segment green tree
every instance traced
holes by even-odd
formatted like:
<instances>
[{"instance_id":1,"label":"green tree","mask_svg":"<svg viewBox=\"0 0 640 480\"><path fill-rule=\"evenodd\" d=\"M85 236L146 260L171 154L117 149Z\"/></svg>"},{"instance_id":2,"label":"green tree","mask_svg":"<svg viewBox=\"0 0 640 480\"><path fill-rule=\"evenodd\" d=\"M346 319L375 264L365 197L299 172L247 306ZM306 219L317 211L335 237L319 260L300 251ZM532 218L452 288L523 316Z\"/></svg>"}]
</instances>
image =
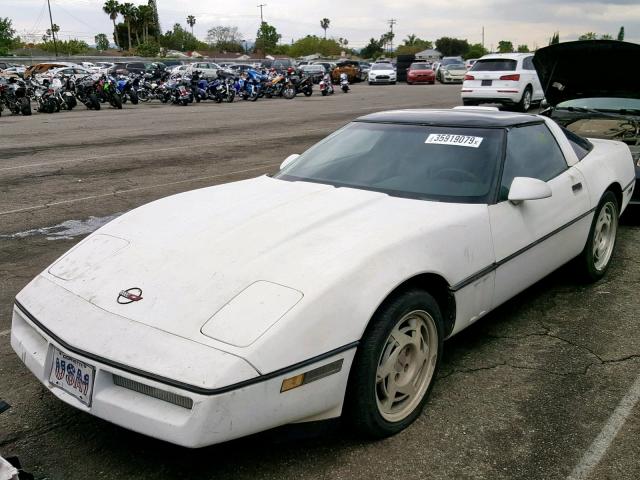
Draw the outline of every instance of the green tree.
<instances>
[{"instance_id":1,"label":"green tree","mask_svg":"<svg viewBox=\"0 0 640 480\"><path fill-rule=\"evenodd\" d=\"M383 50L381 42L375 39L376 38L371 38L368 44L360 51L360 55L364 58L375 58L382 54Z\"/></svg>"},{"instance_id":2,"label":"green tree","mask_svg":"<svg viewBox=\"0 0 640 480\"><path fill-rule=\"evenodd\" d=\"M131 36L131 24L135 17L137 9L135 5L131 3L127 2L119 6L119 13L124 17L125 23L127 27L128 39L128 47L129 51L132 47Z\"/></svg>"},{"instance_id":3,"label":"green tree","mask_svg":"<svg viewBox=\"0 0 640 480\"><path fill-rule=\"evenodd\" d=\"M106 51L109 47L109 40L106 34L102 33L100 33L94 37L94 39L96 46L97 50L102 51Z\"/></svg>"},{"instance_id":4,"label":"green tree","mask_svg":"<svg viewBox=\"0 0 640 480\"><path fill-rule=\"evenodd\" d=\"M498 52L501 53L510 53L514 51L513 44L511 41L508 41L502 40L498 42Z\"/></svg>"},{"instance_id":5,"label":"green tree","mask_svg":"<svg viewBox=\"0 0 640 480\"><path fill-rule=\"evenodd\" d=\"M517 52L520 53L529 53L530 51L527 45L526 44L522 44L517 46Z\"/></svg>"},{"instance_id":6,"label":"green tree","mask_svg":"<svg viewBox=\"0 0 640 480\"><path fill-rule=\"evenodd\" d=\"M436 40L435 43L436 49L444 56L465 56L469 49L469 45L467 40L465 38L464 40L455 38L447 37L443 37Z\"/></svg>"},{"instance_id":7,"label":"green tree","mask_svg":"<svg viewBox=\"0 0 640 480\"><path fill-rule=\"evenodd\" d=\"M10 49L14 47L15 40L14 36L15 34L15 30L12 26L12 21L8 17L4 18L0 17L0 55L4 55L8 54Z\"/></svg>"},{"instance_id":8,"label":"green tree","mask_svg":"<svg viewBox=\"0 0 640 480\"><path fill-rule=\"evenodd\" d=\"M191 15L188 15L187 18L187 23L191 28L191 33L193 36L193 28L196 22L196 20L195 16Z\"/></svg>"},{"instance_id":9,"label":"green tree","mask_svg":"<svg viewBox=\"0 0 640 480\"><path fill-rule=\"evenodd\" d=\"M433 43L430 41L424 40L418 37L414 34L410 34L403 42L403 44L398 47L395 53L398 55L408 55L415 54L423 50L429 49L433 49Z\"/></svg>"},{"instance_id":10,"label":"green tree","mask_svg":"<svg viewBox=\"0 0 640 480\"><path fill-rule=\"evenodd\" d=\"M290 46L288 54L293 57L297 57L319 53L324 56L336 56L340 54L342 47L340 43L333 39L326 39L313 35L307 35L306 37L299 39Z\"/></svg>"},{"instance_id":11,"label":"green tree","mask_svg":"<svg viewBox=\"0 0 640 480\"><path fill-rule=\"evenodd\" d=\"M555 32L549 41L549 45L552 45L560 43L559 38L559 32Z\"/></svg>"},{"instance_id":12,"label":"green tree","mask_svg":"<svg viewBox=\"0 0 640 480\"><path fill-rule=\"evenodd\" d=\"M258 31L257 31L254 51L264 54L271 53L275 50L278 43L281 37L274 26L270 25L266 22L262 22Z\"/></svg>"},{"instance_id":13,"label":"green tree","mask_svg":"<svg viewBox=\"0 0 640 480\"><path fill-rule=\"evenodd\" d=\"M326 40L326 32L330 25L330 19L326 18L324 18L320 21L320 25L321 27L324 31L324 37Z\"/></svg>"},{"instance_id":14,"label":"green tree","mask_svg":"<svg viewBox=\"0 0 640 480\"><path fill-rule=\"evenodd\" d=\"M624 30L624 26L621 26L617 36L617 40L620 41L624 41L625 32Z\"/></svg>"},{"instance_id":15,"label":"green tree","mask_svg":"<svg viewBox=\"0 0 640 480\"><path fill-rule=\"evenodd\" d=\"M468 50L465 55L464 54L465 59L477 59L487 54L488 52L481 43L470 45Z\"/></svg>"},{"instance_id":16,"label":"green tree","mask_svg":"<svg viewBox=\"0 0 640 480\"><path fill-rule=\"evenodd\" d=\"M609 34L602 34L600 37L601 40L613 40L613 36Z\"/></svg>"},{"instance_id":17,"label":"green tree","mask_svg":"<svg viewBox=\"0 0 640 480\"><path fill-rule=\"evenodd\" d=\"M165 48L170 49L184 51L191 51L199 49L204 49L209 48L207 44L199 41L194 35L184 29L180 24L176 23L173 27L173 30L167 31L160 39L160 45Z\"/></svg>"},{"instance_id":18,"label":"green tree","mask_svg":"<svg viewBox=\"0 0 640 480\"><path fill-rule=\"evenodd\" d=\"M594 32L587 32L579 37L579 40L596 40L597 38L597 34Z\"/></svg>"},{"instance_id":19,"label":"green tree","mask_svg":"<svg viewBox=\"0 0 640 480\"><path fill-rule=\"evenodd\" d=\"M154 23L154 15L152 7L148 5L140 5L138 8L138 20L142 27L143 39L145 43L149 41L149 25Z\"/></svg>"},{"instance_id":20,"label":"green tree","mask_svg":"<svg viewBox=\"0 0 640 480\"><path fill-rule=\"evenodd\" d=\"M120 47L117 30L116 24L116 20L119 14L120 10L120 4L115 0L107 0L103 6L103 12L110 16L108 17L112 20L114 29L113 33L116 46Z\"/></svg>"},{"instance_id":21,"label":"green tree","mask_svg":"<svg viewBox=\"0 0 640 480\"><path fill-rule=\"evenodd\" d=\"M160 49L158 43L153 40L148 40L144 42L137 46L136 51L136 55L144 57L157 57L159 53Z\"/></svg>"},{"instance_id":22,"label":"green tree","mask_svg":"<svg viewBox=\"0 0 640 480\"><path fill-rule=\"evenodd\" d=\"M73 55L81 54L89 51L89 45L84 41L74 39L66 41L57 41L57 50L66 54ZM48 52L55 52L55 44L51 41L47 40L37 46L41 49Z\"/></svg>"}]
</instances>

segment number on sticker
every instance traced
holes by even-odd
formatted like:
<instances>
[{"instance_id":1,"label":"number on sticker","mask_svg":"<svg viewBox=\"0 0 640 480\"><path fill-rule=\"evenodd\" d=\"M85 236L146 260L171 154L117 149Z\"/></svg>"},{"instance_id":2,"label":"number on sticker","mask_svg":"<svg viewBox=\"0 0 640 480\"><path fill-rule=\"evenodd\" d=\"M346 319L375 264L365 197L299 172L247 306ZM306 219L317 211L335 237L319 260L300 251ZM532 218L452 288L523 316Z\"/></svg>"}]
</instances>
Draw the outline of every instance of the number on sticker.
<instances>
[{"instance_id":1,"label":"number on sticker","mask_svg":"<svg viewBox=\"0 0 640 480\"><path fill-rule=\"evenodd\" d=\"M483 141L483 137L449 134L430 134L425 141L426 144L448 145L463 146L467 147L478 148Z\"/></svg>"}]
</instances>

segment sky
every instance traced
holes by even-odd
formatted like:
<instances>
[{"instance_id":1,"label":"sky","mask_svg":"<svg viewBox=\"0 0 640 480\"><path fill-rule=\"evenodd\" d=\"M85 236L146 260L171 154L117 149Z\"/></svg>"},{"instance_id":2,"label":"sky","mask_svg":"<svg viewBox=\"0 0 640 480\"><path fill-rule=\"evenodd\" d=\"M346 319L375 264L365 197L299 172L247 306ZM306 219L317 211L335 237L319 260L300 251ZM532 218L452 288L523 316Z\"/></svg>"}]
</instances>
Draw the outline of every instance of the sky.
<instances>
[{"instance_id":1,"label":"sky","mask_svg":"<svg viewBox=\"0 0 640 480\"><path fill-rule=\"evenodd\" d=\"M496 49L500 40L510 40L515 45L526 44L531 49L544 46L555 31L559 31L561 41L576 40L580 34L591 31L616 37L620 26L625 26L625 40L640 43L640 0L386 0L305 0L301 1L267 0L252 1L236 0L225 2L206 0L157 0L160 20L163 31L171 28L174 23L186 24L186 15L193 15L197 18L193 33L204 42L208 28L218 25L237 26L246 40L253 40L260 21L259 3L263 3L264 20L273 25L282 36L282 42L289 42L309 34L324 35L320 25L321 18L328 17L331 21L327 36L348 39L350 48L363 48L371 37L377 38L389 29L388 20L395 19L395 45L411 34L432 41L443 36L466 39L471 43L481 43L483 25L485 33L484 44L490 50ZM92 43L96 33L106 33L111 38L113 28L109 17L101 11L105 0L50 0L54 22L62 28L58 36L63 39L76 38ZM8 16L21 36L38 40L48 27L47 0L0 0L0 17ZM135 4L146 4L146 0L127 0Z\"/></svg>"}]
</instances>

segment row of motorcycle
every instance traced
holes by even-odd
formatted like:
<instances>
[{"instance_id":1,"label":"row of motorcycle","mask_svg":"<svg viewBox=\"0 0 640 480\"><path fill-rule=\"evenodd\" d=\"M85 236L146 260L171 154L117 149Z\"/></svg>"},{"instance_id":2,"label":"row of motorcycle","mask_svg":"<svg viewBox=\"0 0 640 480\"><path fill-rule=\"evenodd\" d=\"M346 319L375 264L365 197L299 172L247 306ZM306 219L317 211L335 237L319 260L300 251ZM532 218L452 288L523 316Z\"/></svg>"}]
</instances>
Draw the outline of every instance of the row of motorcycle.
<instances>
[{"instance_id":1,"label":"row of motorcycle","mask_svg":"<svg viewBox=\"0 0 640 480\"><path fill-rule=\"evenodd\" d=\"M153 100L185 106L193 102L209 100L219 103L226 102L231 103L237 98L249 101L256 101L262 97L268 98L281 97L289 100L299 95L312 96L314 84L312 77L293 71L282 72L249 70L240 75L220 70L215 80L207 79L198 71L187 74L169 76L161 79L149 74L111 75L107 74L91 75L78 78L64 75L24 79L13 77L8 79L0 78L0 116L4 108L15 114L32 115L31 103L36 102L38 112L53 113L62 110L71 110L81 103L89 109L100 110L102 104L108 104L117 109L122 109L123 104L129 102L136 104ZM318 84L322 96L334 94L334 88L328 73ZM346 94L350 89L347 77L343 74L340 79L340 88Z\"/></svg>"}]
</instances>

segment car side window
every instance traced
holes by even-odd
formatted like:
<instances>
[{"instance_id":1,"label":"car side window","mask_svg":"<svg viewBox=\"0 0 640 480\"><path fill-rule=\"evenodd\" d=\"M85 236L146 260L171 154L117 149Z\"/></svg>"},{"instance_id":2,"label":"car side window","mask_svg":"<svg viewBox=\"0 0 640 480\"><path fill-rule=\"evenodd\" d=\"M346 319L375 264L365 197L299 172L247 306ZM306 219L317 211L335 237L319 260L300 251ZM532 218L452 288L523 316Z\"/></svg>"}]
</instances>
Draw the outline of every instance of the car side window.
<instances>
[{"instance_id":1,"label":"car side window","mask_svg":"<svg viewBox=\"0 0 640 480\"><path fill-rule=\"evenodd\" d=\"M523 61L523 69L526 70L535 70L535 68L533 64L533 58L531 55L530 57L526 57Z\"/></svg>"},{"instance_id":2,"label":"car side window","mask_svg":"<svg viewBox=\"0 0 640 480\"><path fill-rule=\"evenodd\" d=\"M499 201L507 200L511 183L515 177L528 177L546 181L550 180L569 168L562 152L553 135L543 123L512 128L508 131L506 152L499 194Z\"/></svg>"}]
</instances>

